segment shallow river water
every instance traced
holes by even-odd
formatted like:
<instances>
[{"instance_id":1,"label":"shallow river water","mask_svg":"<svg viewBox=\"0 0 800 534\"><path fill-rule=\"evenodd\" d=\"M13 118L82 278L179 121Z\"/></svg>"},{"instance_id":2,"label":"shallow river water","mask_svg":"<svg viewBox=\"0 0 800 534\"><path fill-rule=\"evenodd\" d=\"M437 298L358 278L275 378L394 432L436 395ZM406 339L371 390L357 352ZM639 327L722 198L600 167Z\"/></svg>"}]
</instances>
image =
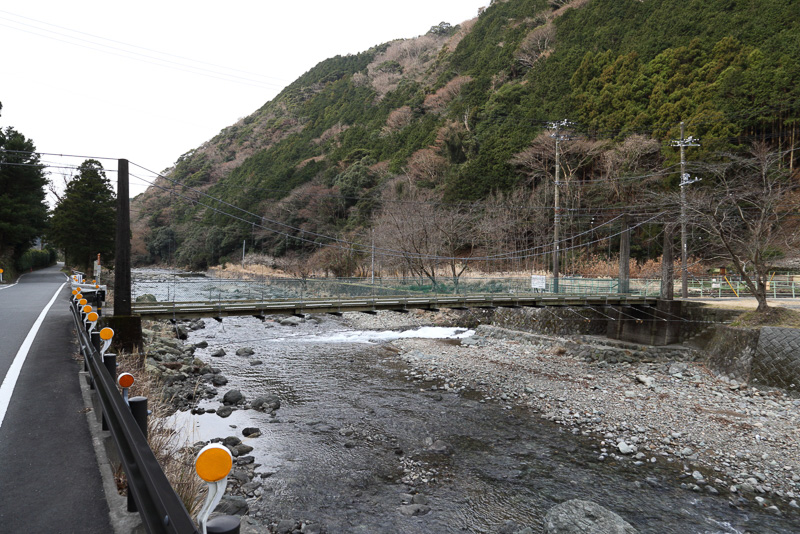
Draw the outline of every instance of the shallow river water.
<instances>
[{"instance_id":1,"label":"shallow river water","mask_svg":"<svg viewBox=\"0 0 800 534\"><path fill-rule=\"evenodd\" d=\"M214 414L193 415L185 411L178 419L194 441L234 435L242 438L241 429L252 425L261 429L261 437L242 439L251 446L263 478L262 497L251 505L250 514L268 520L292 519L315 522L329 533L409 534L462 532L497 533L509 519L541 533L545 512L558 503L574 498L594 501L618 513L641 533L787 533L800 531L797 516L775 516L755 508L734 506L729 498L696 493L679 487L680 466L660 462L636 467L632 462L598 461L598 451L589 439L573 436L530 410L484 400L477 392L448 393L441 384L408 381L406 366L386 342L398 333L359 333L348 329L339 319L325 317L293 327L253 318L225 318L222 323L206 319L206 328L191 333L188 342L208 341L208 348L197 350L196 356L221 369L231 382L219 389L220 396L229 389L240 389L248 399L275 393L283 402L275 417L252 410L238 410L225 420ZM399 511L409 492L426 496L430 513L409 517ZM253 347L255 354L249 357L235 356L236 348ZM429 330L408 335L442 336L442 331ZM228 355L212 359L210 353L221 346ZM462 330L443 333L455 337L471 334ZM219 398L200 405L217 408Z\"/></svg>"}]
</instances>

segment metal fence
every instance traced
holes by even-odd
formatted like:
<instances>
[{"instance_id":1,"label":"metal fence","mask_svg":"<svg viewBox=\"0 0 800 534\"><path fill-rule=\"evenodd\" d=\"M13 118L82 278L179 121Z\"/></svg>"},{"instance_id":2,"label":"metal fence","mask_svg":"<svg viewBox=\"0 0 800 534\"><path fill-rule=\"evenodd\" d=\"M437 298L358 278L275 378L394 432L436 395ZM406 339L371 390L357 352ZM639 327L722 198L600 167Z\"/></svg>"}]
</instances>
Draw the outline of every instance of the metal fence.
<instances>
[{"instance_id":1,"label":"metal fence","mask_svg":"<svg viewBox=\"0 0 800 534\"><path fill-rule=\"evenodd\" d=\"M199 275L171 274L163 272L153 277L134 272L131 297L136 301L150 294L157 302L200 302L301 300L313 298L342 299L372 297L417 296L421 297L505 294L522 295L541 293L553 293L553 278L541 277L534 288L530 277L478 278L437 278L435 283L427 278L308 278L267 278L245 279L216 278ZM615 278L560 277L558 285L558 295L615 295L619 293L619 281ZM695 279L689 280L689 297L731 297L750 296L744 282L728 278ZM660 295L661 279L630 279L627 294L634 296L656 297ZM789 280L773 280L768 283L768 298L800 297L800 282ZM674 283L676 297L680 297L680 280Z\"/></svg>"},{"instance_id":2,"label":"metal fence","mask_svg":"<svg viewBox=\"0 0 800 534\"><path fill-rule=\"evenodd\" d=\"M157 302L210 302L244 300L249 301L265 301L287 299L301 300L311 298L344 299L370 297L418 296L423 297L483 294L523 295L541 293L553 293L553 278L542 279L534 289L530 277L480 278L437 278L436 282L426 278L310 278L303 279L269 278L250 280L161 274L156 276L133 276L132 297L134 301L148 299L150 294ZM618 294L618 281L614 279L570 278L559 278L559 294L590 295ZM632 280L629 294L639 296L656 296L660 288L660 280Z\"/></svg>"}]
</instances>

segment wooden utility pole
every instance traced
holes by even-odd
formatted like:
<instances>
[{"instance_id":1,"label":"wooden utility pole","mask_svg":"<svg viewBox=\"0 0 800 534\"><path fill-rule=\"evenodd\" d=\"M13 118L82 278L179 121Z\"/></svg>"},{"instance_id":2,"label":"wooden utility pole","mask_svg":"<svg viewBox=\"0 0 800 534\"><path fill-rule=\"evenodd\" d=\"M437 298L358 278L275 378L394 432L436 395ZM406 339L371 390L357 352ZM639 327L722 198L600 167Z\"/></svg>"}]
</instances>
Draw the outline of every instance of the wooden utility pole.
<instances>
[{"instance_id":1,"label":"wooden utility pole","mask_svg":"<svg viewBox=\"0 0 800 534\"><path fill-rule=\"evenodd\" d=\"M673 228L672 224L668 222L664 227L661 273L660 300L673 300L674 292L674 276L673 253Z\"/></svg>"},{"instance_id":2,"label":"wooden utility pole","mask_svg":"<svg viewBox=\"0 0 800 534\"><path fill-rule=\"evenodd\" d=\"M689 176L685 171L685 147L695 147L700 146L692 136L685 138L685 127L684 122L680 122L681 139L672 142L672 146L680 146L681 174L680 188L681 204L681 290L681 294L682 298L688 298L688 259L687 236L686 207L686 199L685 186L700 180L689 180Z\"/></svg>"},{"instance_id":3,"label":"wooden utility pole","mask_svg":"<svg viewBox=\"0 0 800 534\"><path fill-rule=\"evenodd\" d=\"M554 200L554 230L553 253L553 285L552 289L554 293L559 293L559 272L560 268L559 263L560 245L559 241L560 227L560 142L562 139L560 132L560 128L571 124L566 120L550 123L550 128L556 130L551 135L555 140L555 177Z\"/></svg>"},{"instance_id":4,"label":"wooden utility pole","mask_svg":"<svg viewBox=\"0 0 800 534\"><path fill-rule=\"evenodd\" d=\"M553 293L559 293L559 257L560 209L560 157L558 129L556 129L555 146L555 176L554 199L554 232L553 255Z\"/></svg>"},{"instance_id":5,"label":"wooden utility pole","mask_svg":"<svg viewBox=\"0 0 800 534\"><path fill-rule=\"evenodd\" d=\"M142 340L141 317L132 315L131 278L131 248L129 174L129 161L121 158L118 162L118 180L116 208L117 212L115 250L114 297L114 316L105 319L105 323L114 330L114 349L132 352L137 349L142 351Z\"/></svg>"},{"instance_id":6,"label":"wooden utility pole","mask_svg":"<svg viewBox=\"0 0 800 534\"><path fill-rule=\"evenodd\" d=\"M114 316L131 316L131 268L130 255L131 251L130 238L129 176L129 161L121 158L118 162L118 180L116 206L117 215L116 228L115 255L114 304Z\"/></svg>"}]
</instances>

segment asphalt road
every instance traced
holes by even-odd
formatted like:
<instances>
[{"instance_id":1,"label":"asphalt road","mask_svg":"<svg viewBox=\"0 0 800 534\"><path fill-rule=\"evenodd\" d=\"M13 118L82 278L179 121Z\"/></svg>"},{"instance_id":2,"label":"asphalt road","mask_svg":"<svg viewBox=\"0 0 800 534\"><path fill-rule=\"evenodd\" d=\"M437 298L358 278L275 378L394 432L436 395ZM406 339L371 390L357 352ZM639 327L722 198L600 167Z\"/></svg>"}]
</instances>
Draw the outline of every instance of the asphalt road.
<instances>
[{"instance_id":1,"label":"asphalt road","mask_svg":"<svg viewBox=\"0 0 800 534\"><path fill-rule=\"evenodd\" d=\"M57 533L108 534L112 532L108 507L86 417L78 379L79 365L73 357L77 349L68 302L71 287L67 284L61 288L31 345L9 400L0 397L0 533ZM16 286L0 289L0 377L5 381L14 375L12 363L31 328L66 279L56 266L24 275ZM6 403L5 418L1 414ZM8 391L7 383L1 389Z\"/></svg>"}]
</instances>

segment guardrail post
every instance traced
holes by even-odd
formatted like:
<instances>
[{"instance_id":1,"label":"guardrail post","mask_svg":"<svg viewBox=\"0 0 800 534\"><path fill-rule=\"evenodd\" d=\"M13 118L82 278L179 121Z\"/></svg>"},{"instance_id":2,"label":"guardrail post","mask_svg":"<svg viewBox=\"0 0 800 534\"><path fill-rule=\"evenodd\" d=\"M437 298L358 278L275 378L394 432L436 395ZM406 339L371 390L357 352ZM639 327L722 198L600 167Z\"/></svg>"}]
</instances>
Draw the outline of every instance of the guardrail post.
<instances>
[{"instance_id":1,"label":"guardrail post","mask_svg":"<svg viewBox=\"0 0 800 534\"><path fill-rule=\"evenodd\" d=\"M116 355L111 354L107 354L103 356L103 363L113 378L116 373ZM109 429L105 414L103 415L102 422L102 430L109 430Z\"/></svg>"},{"instance_id":2,"label":"guardrail post","mask_svg":"<svg viewBox=\"0 0 800 534\"><path fill-rule=\"evenodd\" d=\"M146 439L148 435L147 422L147 418L149 414L147 406L148 400L146 397L139 396L128 399L128 404L137 424ZM128 488L127 495L127 508L128 512L137 512L138 509L134 500L132 492Z\"/></svg>"},{"instance_id":3,"label":"guardrail post","mask_svg":"<svg viewBox=\"0 0 800 534\"><path fill-rule=\"evenodd\" d=\"M207 483L208 493L204 504L197 516L201 534L240 534L240 518L236 516L218 516L210 520L207 518L219 503L225 491L227 483L227 477L232 468L232 455L227 448L219 444L209 444L200 451L195 462L195 469L199 477Z\"/></svg>"}]
</instances>

